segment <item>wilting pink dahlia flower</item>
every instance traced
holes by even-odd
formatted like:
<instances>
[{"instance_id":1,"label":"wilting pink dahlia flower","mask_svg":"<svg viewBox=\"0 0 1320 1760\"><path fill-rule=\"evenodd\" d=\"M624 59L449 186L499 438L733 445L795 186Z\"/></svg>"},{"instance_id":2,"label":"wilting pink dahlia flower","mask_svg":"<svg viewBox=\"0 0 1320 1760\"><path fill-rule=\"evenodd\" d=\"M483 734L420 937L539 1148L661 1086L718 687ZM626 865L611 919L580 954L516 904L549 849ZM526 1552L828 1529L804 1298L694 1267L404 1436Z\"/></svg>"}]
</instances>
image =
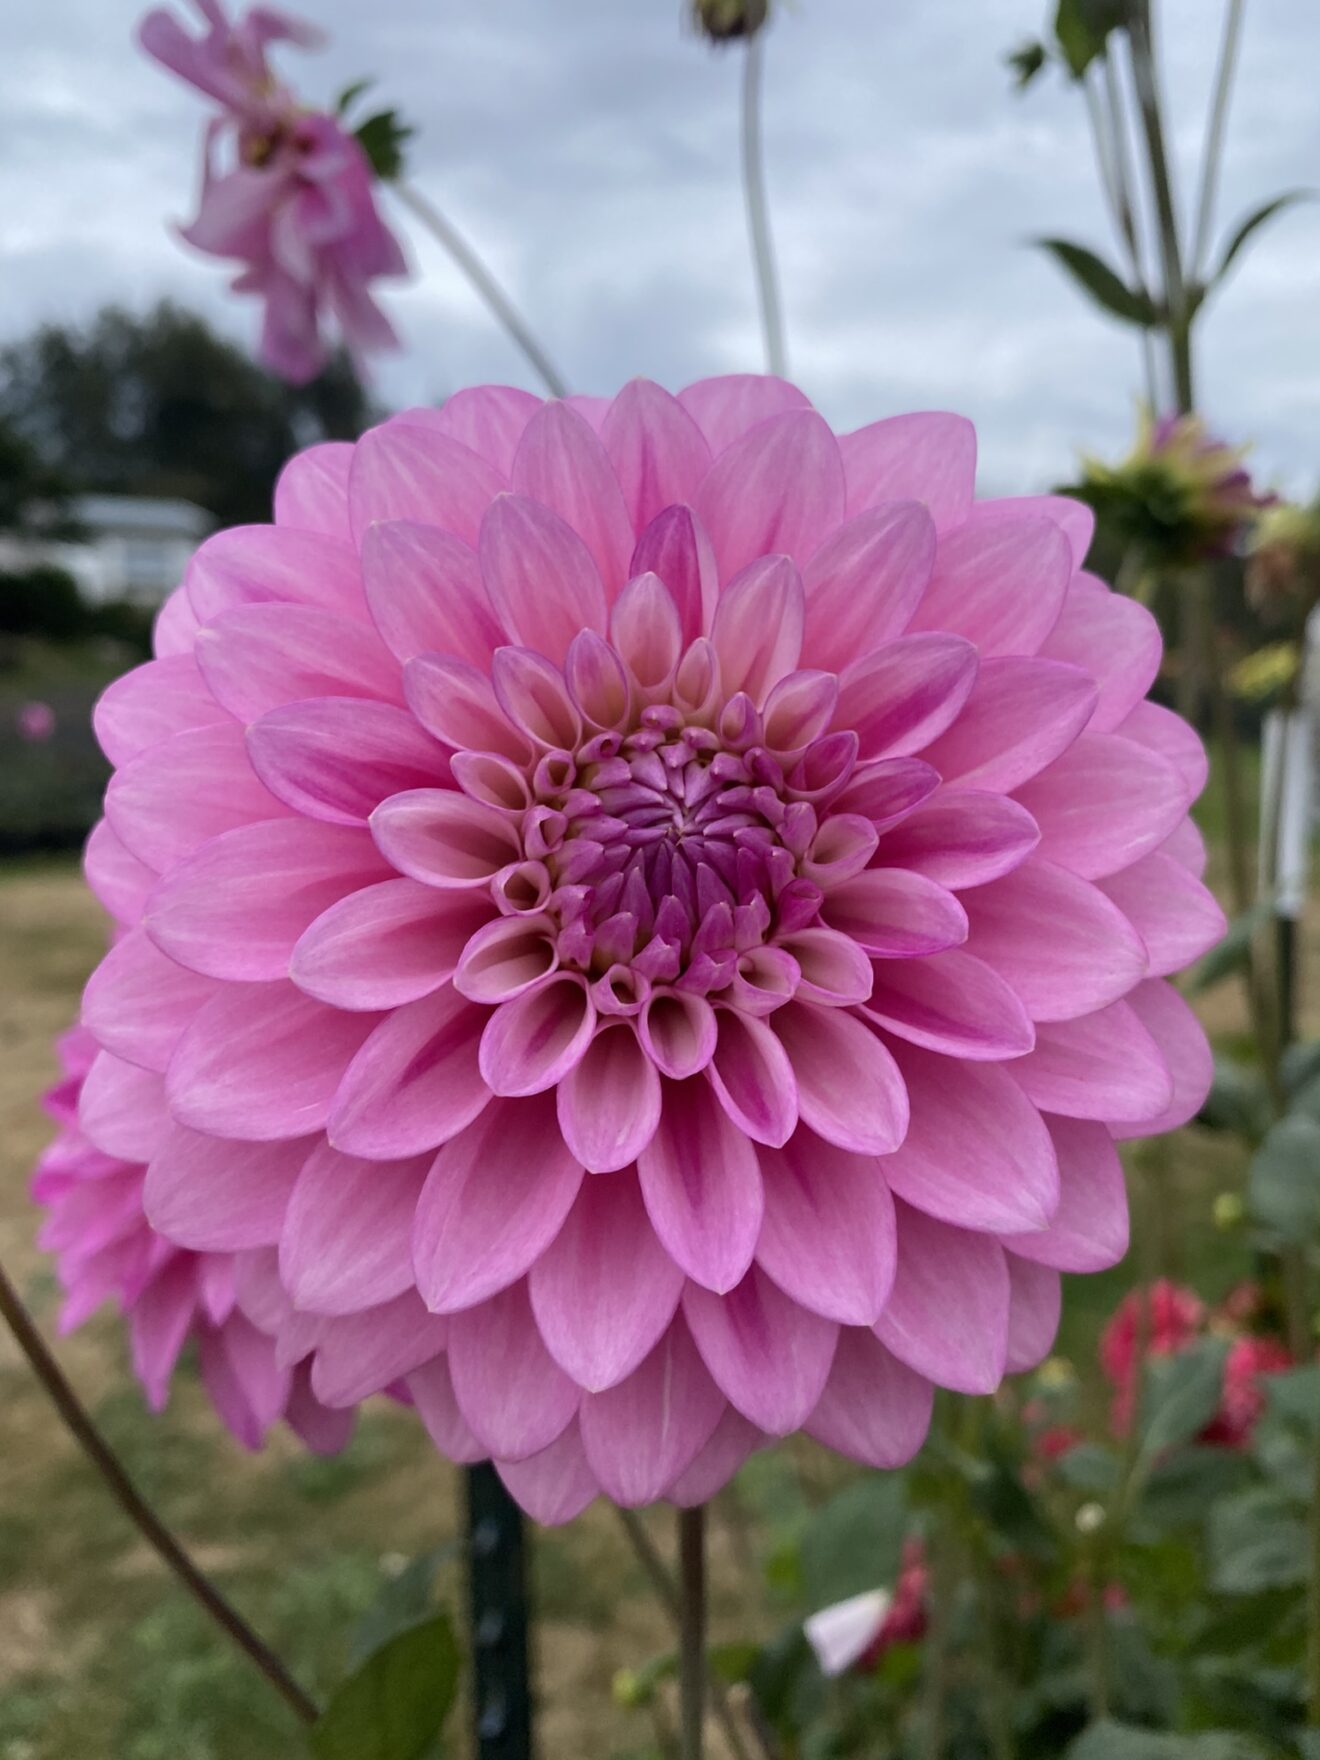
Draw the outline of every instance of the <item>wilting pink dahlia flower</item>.
<instances>
[{"instance_id":1,"label":"wilting pink dahlia flower","mask_svg":"<svg viewBox=\"0 0 1320 1760\"><path fill-rule=\"evenodd\" d=\"M324 1406L310 1391L308 1365L277 1365L274 1343L245 1313L247 1275L242 1255L180 1250L150 1227L143 1212L142 1193L146 1169L140 1158L153 1128L148 1112L102 1120L94 1095L89 1104L99 1139L115 1143L110 1153L89 1141L77 1118L83 1085L99 1053L95 1040L80 1026L66 1034L58 1047L65 1078L46 1095L46 1108L62 1129L42 1157L33 1182L33 1196L48 1211L38 1241L54 1255L65 1296L59 1330L76 1330L107 1298L116 1300L126 1317L134 1370L154 1411L165 1407L173 1373L186 1343L196 1342L202 1380L221 1419L245 1448L259 1448L270 1426L281 1416L317 1453L335 1452L349 1439L354 1410Z\"/></svg>"},{"instance_id":2,"label":"wilting pink dahlia flower","mask_svg":"<svg viewBox=\"0 0 1320 1760\"><path fill-rule=\"evenodd\" d=\"M1221 933L1187 808L1205 778L1200 743L1171 713L1142 701L1160 659L1156 624L1079 568L1089 518L1052 500L973 502L974 433L954 415L899 416L837 439L799 391L775 378L732 377L669 393L636 381L611 402L478 389L293 459L277 488L274 524L222 532L203 544L157 626L157 659L110 687L95 720L115 772L86 871L125 934L88 985L83 1020L101 1044L82 1114L93 1142L118 1111L161 1121L144 1150L147 1214L162 1234L197 1251L263 1250L282 1361L313 1355L311 1386L325 1400L406 1379L423 1421L451 1459L492 1457L533 1514L563 1520L601 1490L622 1504L705 1499L763 1439L801 1429L861 1461L893 1465L920 1445L935 1384L979 1392L1044 1355L1056 1327L1060 1272L1109 1266L1125 1251L1127 1223L1115 1138L1170 1128L1197 1110L1210 1080L1205 1038L1165 977Z\"/></svg>"},{"instance_id":3,"label":"wilting pink dahlia flower","mask_svg":"<svg viewBox=\"0 0 1320 1760\"><path fill-rule=\"evenodd\" d=\"M267 46L281 40L312 48L322 40L318 29L271 7L256 7L231 25L219 0L194 0L207 29L191 37L167 9L154 9L143 18L138 39L146 52L221 108L206 130L200 210L180 235L202 253L241 263L234 290L258 295L266 305L260 357L271 370L298 384L312 378L325 363L324 316L336 320L350 350L359 356L398 345L394 331L370 293L371 280L407 271L401 248L375 208L372 169L359 142L333 116L308 110L274 74L267 61ZM233 162L225 168L221 156L231 148Z\"/></svg>"}]
</instances>

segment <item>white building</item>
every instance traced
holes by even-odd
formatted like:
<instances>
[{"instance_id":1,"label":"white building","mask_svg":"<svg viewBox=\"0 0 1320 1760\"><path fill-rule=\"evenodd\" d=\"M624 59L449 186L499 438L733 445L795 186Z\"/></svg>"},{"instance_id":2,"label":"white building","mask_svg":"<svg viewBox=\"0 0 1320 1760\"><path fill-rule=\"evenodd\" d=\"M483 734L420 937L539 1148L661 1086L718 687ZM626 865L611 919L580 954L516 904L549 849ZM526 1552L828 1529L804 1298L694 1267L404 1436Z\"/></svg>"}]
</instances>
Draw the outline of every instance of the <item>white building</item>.
<instances>
[{"instance_id":1,"label":"white building","mask_svg":"<svg viewBox=\"0 0 1320 1760\"><path fill-rule=\"evenodd\" d=\"M73 576L86 603L94 604L125 600L151 607L160 603L179 580L192 553L215 524L208 511L186 500L113 495L88 495L72 500L68 513L85 534L85 541L76 543L28 538L0 537L0 568L16 569L42 563L58 565Z\"/></svg>"}]
</instances>

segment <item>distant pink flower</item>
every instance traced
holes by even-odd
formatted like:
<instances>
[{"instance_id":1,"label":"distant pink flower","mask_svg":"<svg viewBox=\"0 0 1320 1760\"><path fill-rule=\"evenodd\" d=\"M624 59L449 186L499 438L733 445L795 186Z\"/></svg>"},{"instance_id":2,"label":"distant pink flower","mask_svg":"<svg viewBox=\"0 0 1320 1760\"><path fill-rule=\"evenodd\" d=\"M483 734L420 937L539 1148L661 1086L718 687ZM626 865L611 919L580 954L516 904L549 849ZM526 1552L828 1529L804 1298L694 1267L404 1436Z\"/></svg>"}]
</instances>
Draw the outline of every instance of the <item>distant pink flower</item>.
<instances>
[{"instance_id":1,"label":"distant pink flower","mask_svg":"<svg viewBox=\"0 0 1320 1760\"><path fill-rule=\"evenodd\" d=\"M669 393L637 380L611 402L482 388L293 459L277 487L274 525L223 532L204 542L157 627L157 659L109 687L95 721L116 773L87 853L88 879L125 931L87 988L83 1020L104 1048L88 1085L130 1109L165 1106L174 1126L147 1169L145 1208L157 1229L192 1250L261 1250L286 1358L313 1352L312 1389L333 1404L326 1357L355 1359L354 1396L404 1377L429 1432L452 1460L494 1457L519 1501L544 1520L566 1520L600 1491L624 1505L705 1499L755 1446L800 1428L857 1460L893 1466L920 1446L936 1384L981 1393L1043 1357L1056 1330L1060 1272L1113 1265L1127 1245L1125 1190L1113 1139L1171 1128L1198 1110L1211 1075L1203 1033L1164 978L1221 933L1188 810L1206 775L1201 744L1179 719L1142 699L1160 661L1150 614L1078 569L1091 526L1084 511L1050 499L973 503L973 430L954 415L898 416L837 439L799 391L776 378L732 377Z\"/></svg>"},{"instance_id":2,"label":"distant pink flower","mask_svg":"<svg viewBox=\"0 0 1320 1760\"><path fill-rule=\"evenodd\" d=\"M1202 1435L1202 1440L1237 1448L1246 1446L1266 1405L1266 1392L1261 1378L1287 1370L1295 1366L1291 1353L1281 1341L1269 1337L1243 1336L1230 1345L1226 1358L1221 1403L1212 1423Z\"/></svg>"},{"instance_id":3,"label":"distant pink flower","mask_svg":"<svg viewBox=\"0 0 1320 1760\"><path fill-rule=\"evenodd\" d=\"M41 701L31 701L21 705L15 719L19 737L29 742L43 742L52 736L57 725L55 713L49 704Z\"/></svg>"},{"instance_id":4,"label":"distant pink flower","mask_svg":"<svg viewBox=\"0 0 1320 1760\"><path fill-rule=\"evenodd\" d=\"M199 251L242 264L233 288L260 297L266 306L260 357L273 371L298 384L318 373L326 359L325 317L334 317L350 350L359 356L398 345L394 331L369 292L373 279L403 274L407 266L399 245L375 208L371 167L358 141L332 116L307 110L272 72L265 57L268 44L285 39L309 48L321 40L315 28L271 8L255 7L236 24L229 24L219 0L194 0L208 27L201 37L190 37L171 13L160 8L145 15L138 39L148 54L222 107L206 131L201 200L197 216L181 235Z\"/></svg>"},{"instance_id":5,"label":"distant pink flower","mask_svg":"<svg viewBox=\"0 0 1320 1760\"><path fill-rule=\"evenodd\" d=\"M88 1102L101 1143L112 1141L123 1154L95 1146L80 1128L78 1114L86 1080L97 1059L96 1040L81 1026L64 1035L59 1048L65 1079L46 1096L46 1105L62 1132L39 1162L32 1195L47 1213L38 1242L55 1256L64 1296L60 1332L76 1330L105 1300L115 1299L126 1317L134 1370L154 1411L164 1409L177 1360L188 1341L196 1342L202 1380L220 1417L245 1448L259 1448L269 1427L282 1416L316 1452L334 1452L345 1444L352 1426L353 1410L324 1407L310 1392L308 1365L277 1363L275 1344L245 1314L245 1254L179 1250L150 1227L142 1210L143 1160L171 1129L168 1120L148 1107L106 1118L95 1090Z\"/></svg>"},{"instance_id":6,"label":"distant pink flower","mask_svg":"<svg viewBox=\"0 0 1320 1760\"><path fill-rule=\"evenodd\" d=\"M923 1544L918 1537L905 1542L900 1572L892 1590L872 1590L821 1610L804 1621L804 1631L824 1675L835 1677L851 1669L867 1672L876 1668L889 1650L899 1644L917 1643L925 1636L928 1622L927 1602L928 1572Z\"/></svg>"}]
</instances>

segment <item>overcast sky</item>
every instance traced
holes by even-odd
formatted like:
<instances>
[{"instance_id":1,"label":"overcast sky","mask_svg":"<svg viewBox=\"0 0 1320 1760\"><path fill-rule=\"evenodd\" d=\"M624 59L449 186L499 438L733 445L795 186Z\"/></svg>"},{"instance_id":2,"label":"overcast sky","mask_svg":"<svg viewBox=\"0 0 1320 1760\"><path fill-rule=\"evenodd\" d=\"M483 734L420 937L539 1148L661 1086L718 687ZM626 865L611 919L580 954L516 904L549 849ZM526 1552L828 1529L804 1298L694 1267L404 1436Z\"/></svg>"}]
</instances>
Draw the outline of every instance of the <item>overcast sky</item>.
<instances>
[{"instance_id":1,"label":"overcast sky","mask_svg":"<svg viewBox=\"0 0 1320 1760\"><path fill-rule=\"evenodd\" d=\"M785 0L766 45L769 176L794 375L835 424L848 427L903 408L958 407L980 427L984 481L1001 490L1034 487L1066 474L1078 446L1113 452L1125 446L1140 381L1132 337L1095 313L1024 239L1059 232L1111 250L1078 95L1053 76L1019 98L1002 65L1003 52L1040 28L1047 0ZM576 389L607 391L640 372L673 386L698 375L761 365L737 173L737 55L712 53L680 27L680 0L305 0L300 10L330 28L332 47L282 64L312 101L367 72L418 127L413 178L470 236L506 281ZM129 42L136 7L121 0L0 0L0 338L47 319L80 319L111 298L142 305L167 292L250 341L256 313L225 294L223 268L190 255L166 229L192 207L201 107L192 94L140 59ZM1202 406L1224 432L1255 440L1260 469L1298 491L1320 480L1320 204L1282 217L1205 320L1201 344ZM1284 188L1320 184L1320 7L1315 0L1255 0L1249 11L1219 226ZM408 351L381 371L380 393L397 404L485 379L531 384L520 360L434 245L414 239L415 283L385 296ZM1203 127L1219 0L1161 0L1184 195Z\"/></svg>"}]
</instances>

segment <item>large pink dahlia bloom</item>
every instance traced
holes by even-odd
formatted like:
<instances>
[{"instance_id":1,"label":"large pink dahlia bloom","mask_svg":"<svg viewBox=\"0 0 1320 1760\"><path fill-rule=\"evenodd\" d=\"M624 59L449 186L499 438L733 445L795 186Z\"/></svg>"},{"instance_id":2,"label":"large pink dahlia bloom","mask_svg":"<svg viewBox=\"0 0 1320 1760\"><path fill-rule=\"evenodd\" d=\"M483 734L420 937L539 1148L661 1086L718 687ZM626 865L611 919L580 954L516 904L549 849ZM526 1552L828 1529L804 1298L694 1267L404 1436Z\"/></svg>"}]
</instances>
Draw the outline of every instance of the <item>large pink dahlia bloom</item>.
<instances>
[{"instance_id":1,"label":"large pink dahlia bloom","mask_svg":"<svg viewBox=\"0 0 1320 1760\"><path fill-rule=\"evenodd\" d=\"M920 1445L935 1384L981 1393L1046 1352L1057 1321L1060 1272L1112 1265L1128 1229L1115 1138L1169 1129L1198 1109L1210 1077L1204 1036L1165 978L1221 933L1187 808L1204 781L1203 751L1183 722L1143 700L1161 652L1151 616L1080 570L1090 516L1057 500L973 502L974 432L954 415L898 416L839 438L788 383L736 376L669 393L636 381L611 402L476 389L293 459L276 490L275 522L208 539L159 621L156 659L110 688L95 720L116 772L86 858L89 880L125 932L88 987L83 1019L103 1048L88 1078L82 1125L93 1142L117 1112L154 1118L144 1201L155 1228L186 1248L262 1254L282 1361L312 1356L311 1388L329 1402L404 1378L425 1424L451 1459L492 1457L529 1511L564 1520L600 1490L622 1504L703 1499L763 1440L801 1429L859 1460L890 1466Z\"/></svg>"},{"instance_id":2,"label":"large pink dahlia bloom","mask_svg":"<svg viewBox=\"0 0 1320 1760\"><path fill-rule=\"evenodd\" d=\"M98 1054L98 1044L85 1029L76 1026L58 1044L63 1079L45 1095L45 1105L61 1132L41 1158L33 1182L33 1197L47 1211L38 1242L54 1255L63 1295L60 1332L72 1332L108 1299L117 1302L126 1319L133 1368L153 1411L165 1408L174 1371L185 1346L195 1342L202 1381L219 1416L239 1442L252 1450L260 1446L272 1424L282 1416L315 1452L334 1453L347 1442L354 1416L351 1406L327 1407L310 1392L310 1365L277 1362L275 1341L249 1317L249 1306L262 1318L264 1289L259 1261L247 1267L241 1254L187 1252L159 1235L145 1219L142 1196L146 1169L139 1157L151 1125L148 1117L124 1114L107 1131L117 1147L110 1153L90 1142L78 1119L83 1084Z\"/></svg>"}]
</instances>

